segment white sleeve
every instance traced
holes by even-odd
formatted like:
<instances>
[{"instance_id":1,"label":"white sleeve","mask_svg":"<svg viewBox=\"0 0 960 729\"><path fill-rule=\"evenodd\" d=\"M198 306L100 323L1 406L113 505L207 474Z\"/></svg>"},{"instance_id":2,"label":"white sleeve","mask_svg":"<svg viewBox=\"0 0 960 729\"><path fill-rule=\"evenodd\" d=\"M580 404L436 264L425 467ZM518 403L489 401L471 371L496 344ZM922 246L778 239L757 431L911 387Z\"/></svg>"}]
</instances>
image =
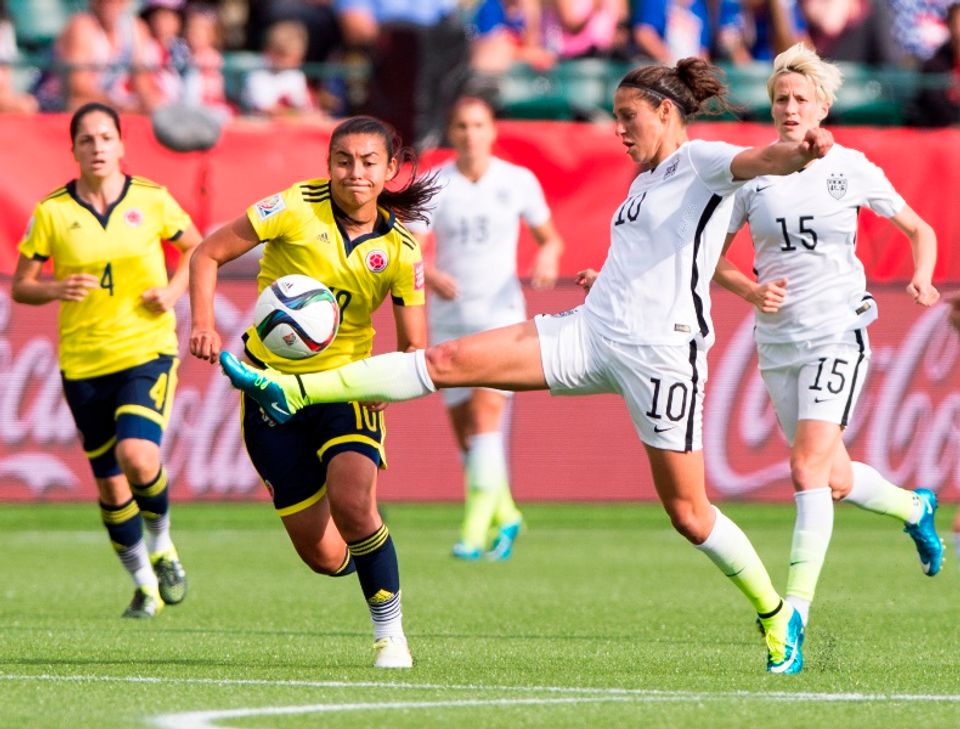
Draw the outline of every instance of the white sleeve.
<instances>
[{"instance_id":1,"label":"white sleeve","mask_svg":"<svg viewBox=\"0 0 960 729\"><path fill-rule=\"evenodd\" d=\"M736 234L748 221L748 216L749 202L748 197L750 193L750 189L745 186L739 189L734 196L734 200L730 222L727 229L728 234Z\"/></svg>"},{"instance_id":2,"label":"white sleeve","mask_svg":"<svg viewBox=\"0 0 960 729\"><path fill-rule=\"evenodd\" d=\"M538 227L551 219L551 212L545 198L541 185L533 173L522 167L522 172L520 188L522 197L520 215L529 227Z\"/></svg>"},{"instance_id":3,"label":"white sleeve","mask_svg":"<svg viewBox=\"0 0 960 729\"><path fill-rule=\"evenodd\" d=\"M861 176L861 181L863 192L863 204L882 217L890 218L899 213L906 204L905 200L897 193L881 168L868 160L865 155L859 154L861 163L858 167L858 172Z\"/></svg>"},{"instance_id":4,"label":"white sleeve","mask_svg":"<svg viewBox=\"0 0 960 729\"><path fill-rule=\"evenodd\" d=\"M746 148L718 141L693 140L688 146L689 159L696 173L710 191L725 197L735 192L742 187L746 180L734 180L731 166L733 158Z\"/></svg>"}]
</instances>

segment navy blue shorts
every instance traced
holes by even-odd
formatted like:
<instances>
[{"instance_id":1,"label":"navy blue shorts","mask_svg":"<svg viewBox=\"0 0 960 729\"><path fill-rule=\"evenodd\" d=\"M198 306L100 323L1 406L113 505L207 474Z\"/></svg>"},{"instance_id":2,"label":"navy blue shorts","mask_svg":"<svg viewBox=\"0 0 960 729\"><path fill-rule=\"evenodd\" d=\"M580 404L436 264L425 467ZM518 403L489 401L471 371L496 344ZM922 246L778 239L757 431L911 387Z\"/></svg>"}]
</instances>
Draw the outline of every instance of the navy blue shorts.
<instances>
[{"instance_id":1,"label":"navy blue shorts","mask_svg":"<svg viewBox=\"0 0 960 729\"><path fill-rule=\"evenodd\" d=\"M333 456L343 452L355 452L368 456L379 468L386 468L384 445L386 431L384 412L372 412L354 402L311 405L299 411L285 425L277 425L267 417L253 400L244 394L241 411L243 437L251 461L271 494L275 508L281 517L299 512L322 499L326 493L326 469Z\"/></svg>"},{"instance_id":2,"label":"navy blue shorts","mask_svg":"<svg viewBox=\"0 0 960 729\"><path fill-rule=\"evenodd\" d=\"M137 438L151 441L159 445L168 420L176 385L177 358L169 355L161 355L149 362L111 374L79 380L68 380L61 374L65 397L81 436L83 447L96 478L105 478L122 473L115 455L116 442L128 438Z\"/></svg>"}]
</instances>

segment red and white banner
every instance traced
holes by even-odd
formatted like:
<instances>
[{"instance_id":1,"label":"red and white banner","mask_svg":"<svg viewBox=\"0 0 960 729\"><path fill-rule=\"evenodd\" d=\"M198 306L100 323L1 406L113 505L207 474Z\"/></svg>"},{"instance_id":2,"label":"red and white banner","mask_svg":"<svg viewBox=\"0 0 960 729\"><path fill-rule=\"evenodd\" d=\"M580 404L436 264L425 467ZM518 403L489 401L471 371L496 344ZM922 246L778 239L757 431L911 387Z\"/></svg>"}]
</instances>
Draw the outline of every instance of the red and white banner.
<instances>
[{"instance_id":1,"label":"red and white banner","mask_svg":"<svg viewBox=\"0 0 960 729\"><path fill-rule=\"evenodd\" d=\"M330 128L278 122L239 120L229 124L217 146L208 153L179 154L163 148L154 138L146 117L124 117L125 170L167 186L204 233L238 216L256 200L282 190L297 180L326 175ZM607 251L611 213L622 200L636 171L614 134L612 124L500 121L496 152L505 159L531 168L542 183L558 228L567 244L560 275L570 277L584 267L600 268ZM859 150L884 169L892 183L918 213L934 227L941 245L934 280L960 282L960 254L954 241L960 240L960 208L955 202L960 185L960 129L930 130L838 127L833 130L839 142ZM18 116L0 115L0 260L0 272L13 273L17 246L36 201L77 175L68 140L68 118L61 115ZM909 281L913 272L909 241L890 224L865 211L858 236L858 254L865 265L869 281ZM765 145L774 140L769 124L699 123L690 126L690 137L723 140L742 145ZM528 272L536 248L527 232L523 233L518 270ZM738 241L730 256L745 270L750 270L751 248ZM424 162L431 165L449 156L449 151L425 155Z\"/></svg>"},{"instance_id":2,"label":"red and white banner","mask_svg":"<svg viewBox=\"0 0 960 729\"><path fill-rule=\"evenodd\" d=\"M845 440L854 458L867 461L900 485L932 487L948 500L957 499L960 482L960 336L946 325L944 304L927 311L913 305L900 286L875 287L881 318L870 330L873 358L869 378ZM56 306L28 307L11 303L8 283L0 284L0 501L93 500L96 490L62 394L56 359ZM515 397L509 443L514 487L518 500L630 500L655 498L645 456L620 397L552 397L546 393L522 393ZM756 368L751 311L740 299L716 290L713 304L719 339L711 352L705 402L704 441L709 491L714 498L789 499L788 454ZM176 500L266 499L266 494L246 456L240 436L238 397L215 367L184 354L171 422L164 441L164 454ZM391 405L387 412L389 469L381 474L380 494L384 500L458 500L463 497L460 461L440 397L432 396L418 401ZM252 280L220 283L216 307L219 329L225 340L239 347L239 336L249 323L256 289ZM583 297L577 288L565 287L550 292L527 291L531 312L560 311L579 304ZM393 328L387 311L377 317L379 352L390 348ZM186 346L189 317L185 300L178 307L181 345Z\"/></svg>"}]
</instances>

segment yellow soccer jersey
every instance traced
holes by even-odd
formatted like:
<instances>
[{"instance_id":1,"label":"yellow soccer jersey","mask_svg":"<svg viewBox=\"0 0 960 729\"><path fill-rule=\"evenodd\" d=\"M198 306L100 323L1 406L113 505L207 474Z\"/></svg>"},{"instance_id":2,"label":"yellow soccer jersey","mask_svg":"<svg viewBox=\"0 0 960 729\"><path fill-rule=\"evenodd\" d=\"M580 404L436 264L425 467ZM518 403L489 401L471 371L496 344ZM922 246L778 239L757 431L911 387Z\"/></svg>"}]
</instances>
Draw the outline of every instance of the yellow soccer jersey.
<instances>
[{"instance_id":1,"label":"yellow soccer jersey","mask_svg":"<svg viewBox=\"0 0 960 729\"><path fill-rule=\"evenodd\" d=\"M350 241L334 219L329 179L314 179L296 183L286 190L257 202L247 210L247 216L265 247L258 277L258 293L283 275L303 274L322 282L334 292L341 309L341 324L335 340L327 350L306 360L290 360L271 353L259 339L254 327L248 329L247 347L252 355L280 371L297 373L328 369L371 356L374 333L371 316L389 294L396 305L423 306L425 299L421 251L416 240L388 211L381 209L376 229L371 233Z\"/></svg>"},{"instance_id":2,"label":"yellow soccer jersey","mask_svg":"<svg viewBox=\"0 0 960 729\"><path fill-rule=\"evenodd\" d=\"M23 255L38 260L53 259L55 278L60 279L79 272L95 275L101 283L80 302L60 301L59 320L59 364L68 379L85 379L115 372L147 362L161 354L177 354L175 313L152 314L143 304L140 296L149 288L166 286L168 282L162 240L176 240L191 224L191 220L165 188L143 178L128 176L121 197L101 216L77 196L75 179L38 203L19 250Z\"/></svg>"}]
</instances>

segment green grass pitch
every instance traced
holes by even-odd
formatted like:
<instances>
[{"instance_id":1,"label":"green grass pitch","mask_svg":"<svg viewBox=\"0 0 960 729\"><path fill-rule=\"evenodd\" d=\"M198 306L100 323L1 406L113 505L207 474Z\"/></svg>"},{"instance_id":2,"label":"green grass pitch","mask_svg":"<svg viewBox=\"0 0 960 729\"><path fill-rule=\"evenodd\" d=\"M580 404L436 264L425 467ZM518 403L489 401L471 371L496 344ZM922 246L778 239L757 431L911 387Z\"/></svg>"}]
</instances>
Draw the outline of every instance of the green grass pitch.
<instances>
[{"instance_id":1,"label":"green grass pitch","mask_svg":"<svg viewBox=\"0 0 960 729\"><path fill-rule=\"evenodd\" d=\"M282 729L290 727L796 727L959 727L960 716L960 577L952 552L943 573L932 580L921 573L912 543L893 520L841 506L808 633L805 672L792 678L764 673L764 652L749 606L713 565L672 531L661 509L653 505L528 505L528 528L510 562L463 564L448 557L461 511L457 505L388 505L385 511L401 557L405 621L416 664L411 671L374 671L369 620L354 576L338 580L315 576L298 561L268 504L175 505L174 535L190 577L188 600L147 623L119 619L133 589L106 542L95 505L0 506L0 727L111 728L139 727ZM723 508L752 538L779 586L784 584L793 512L790 505L727 504ZM954 507L941 510L938 521L945 531Z\"/></svg>"}]
</instances>

